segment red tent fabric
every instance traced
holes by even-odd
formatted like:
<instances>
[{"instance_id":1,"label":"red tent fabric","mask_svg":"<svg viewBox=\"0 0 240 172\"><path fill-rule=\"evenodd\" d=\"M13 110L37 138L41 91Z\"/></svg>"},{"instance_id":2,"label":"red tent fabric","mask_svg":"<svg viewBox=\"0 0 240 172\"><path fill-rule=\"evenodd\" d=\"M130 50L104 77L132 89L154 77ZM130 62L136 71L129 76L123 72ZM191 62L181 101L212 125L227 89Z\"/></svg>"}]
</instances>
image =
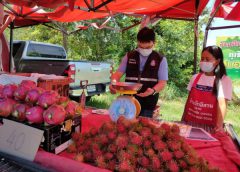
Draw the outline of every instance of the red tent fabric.
<instances>
[{"instance_id":1,"label":"red tent fabric","mask_svg":"<svg viewBox=\"0 0 240 172\"><path fill-rule=\"evenodd\" d=\"M16 27L20 27L36 25L37 24L50 22L50 21L45 13L46 13L45 11L36 7L32 8L31 8L20 6L13 5L12 7L12 11L10 10L6 10L4 11L10 15L11 15L15 16L14 25Z\"/></svg>"},{"instance_id":2,"label":"red tent fabric","mask_svg":"<svg viewBox=\"0 0 240 172\"><path fill-rule=\"evenodd\" d=\"M225 19L230 20L240 21L240 2L237 3L237 4L231 11L227 16Z\"/></svg>"},{"instance_id":3,"label":"red tent fabric","mask_svg":"<svg viewBox=\"0 0 240 172\"><path fill-rule=\"evenodd\" d=\"M226 20L231 20L240 21L240 2L230 2L226 3L223 3L218 10L215 15L215 17L224 18ZM211 13L212 16L213 14L221 2L221 0L217 0L215 3Z\"/></svg>"},{"instance_id":4,"label":"red tent fabric","mask_svg":"<svg viewBox=\"0 0 240 172\"><path fill-rule=\"evenodd\" d=\"M198 10L195 10L195 6L196 0L173 0L169 1L163 0L140 0L142 1L136 0L117 0L113 1L102 7L96 10L96 12L89 12L83 10L88 8L84 1L80 0L75 1L75 6L79 7L79 9L75 9L72 11L67 7L61 7L57 8L54 12L47 14L50 19L62 22L69 22L92 19L101 18L117 13L122 13L130 15L153 15L158 14L160 17L167 18L193 19L200 15L202 11L208 2L210 0L202 0L199 2L199 6ZM94 0L94 7L96 7L103 2L100 0Z\"/></svg>"}]
</instances>

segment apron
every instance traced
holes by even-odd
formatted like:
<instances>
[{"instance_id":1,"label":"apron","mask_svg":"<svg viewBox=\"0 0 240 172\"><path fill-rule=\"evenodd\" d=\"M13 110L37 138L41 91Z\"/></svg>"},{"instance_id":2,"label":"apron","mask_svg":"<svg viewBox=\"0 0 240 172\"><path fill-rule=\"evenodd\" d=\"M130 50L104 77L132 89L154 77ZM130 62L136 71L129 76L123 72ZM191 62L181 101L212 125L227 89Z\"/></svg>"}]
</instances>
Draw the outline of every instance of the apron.
<instances>
[{"instance_id":1,"label":"apron","mask_svg":"<svg viewBox=\"0 0 240 172\"><path fill-rule=\"evenodd\" d=\"M216 97L212 92L212 87L200 85L196 85L199 80L202 74L198 74L194 82L188 97L187 103L186 103L182 121L195 123L200 124L208 125L214 127L216 126L217 118L217 104L218 102Z\"/></svg>"}]
</instances>

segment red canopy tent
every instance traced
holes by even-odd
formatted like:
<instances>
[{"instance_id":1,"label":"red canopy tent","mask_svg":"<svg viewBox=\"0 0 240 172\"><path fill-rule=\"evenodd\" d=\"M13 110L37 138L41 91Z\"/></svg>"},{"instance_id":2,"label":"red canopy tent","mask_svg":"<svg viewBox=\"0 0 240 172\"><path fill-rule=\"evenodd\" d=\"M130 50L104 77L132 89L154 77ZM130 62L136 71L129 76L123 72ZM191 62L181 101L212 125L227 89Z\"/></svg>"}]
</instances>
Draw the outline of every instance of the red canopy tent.
<instances>
[{"instance_id":1,"label":"red canopy tent","mask_svg":"<svg viewBox=\"0 0 240 172\"><path fill-rule=\"evenodd\" d=\"M169 1L163 0L99 0L58 0L54 1L55 5L52 5L52 0L44 0L43 4L39 3L42 1L32 0L26 0L27 3L21 5L21 1L13 0L2 0L0 3L8 8L7 13L8 13L17 17L10 27L14 28L15 26L20 27L26 26L53 21L66 22L72 22L85 20L96 19L113 16L118 13L140 17L144 16L148 16L152 19L157 18L177 19L184 20L190 20L195 22L195 32L198 32L198 19L209 0L173 0ZM196 72L197 46L197 34L195 34L195 38L194 45L195 49L194 58L194 72ZM41 12L39 9L43 7L53 8L58 7L52 12ZM21 6L14 6L15 9L11 9L8 5L9 2ZM38 5L32 8L33 4Z\"/></svg>"},{"instance_id":2,"label":"red canopy tent","mask_svg":"<svg viewBox=\"0 0 240 172\"><path fill-rule=\"evenodd\" d=\"M211 30L223 29L234 28L240 27L240 25L223 26L215 27L211 27L211 24L214 17L222 18L225 20L240 21L240 2L235 2L235 0L225 1L227 0L216 0L211 13L211 16L208 23L206 27L205 37L204 39L204 43L203 45L205 48L206 44L208 35L208 31Z\"/></svg>"},{"instance_id":3,"label":"red canopy tent","mask_svg":"<svg viewBox=\"0 0 240 172\"><path fill-rule=\"evenodd\" d=\"M92 19L101 18L114 14L119 13L136 16L137 15L150 15L148 16L156 15L157 17L164 18L195 20L200 15L202 11L205 7L209 0L200 0L202 1L194 0L174 0L170 1L160 0L118 0L112 1L105 5L101 5L103 1L101 0L95 0L91 7L87 6L86 0L84 1L79 0L75 2L75 8L73 11L66 6L62 6L58 8L53 12L48 14L48 18L62 22L69 22Z\"/></svg>"}]
</instances>

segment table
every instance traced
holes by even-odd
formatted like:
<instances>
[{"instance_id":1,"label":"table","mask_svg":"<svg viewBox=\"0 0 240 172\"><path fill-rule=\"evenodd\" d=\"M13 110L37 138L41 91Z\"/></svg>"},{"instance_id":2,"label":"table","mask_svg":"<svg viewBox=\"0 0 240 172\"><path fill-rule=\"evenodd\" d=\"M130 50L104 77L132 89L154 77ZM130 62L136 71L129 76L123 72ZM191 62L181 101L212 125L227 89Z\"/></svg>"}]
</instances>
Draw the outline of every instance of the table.
<instances>
[{"instance_id":1,"label":"table","mask_svg":"<svg viewBox=\"0 0 240 172\"><path fill-rule=\"evenodd\" d=\"M202 157L209 161L209 164L215 167L218 167L224 171L229 172L239 172L240 162L240 155L238 151L232 141L230 137L224 133L217 133L213 136L220 141L215 141L207 142L209 141L186 140L197 152ZM100 172L108 172L109 170L102 169L83 163L72 160L73 154L68 153L65 151L57 155L43 151L44 150L39 150L34 161L50 169L55 170L59 172L65 172L69 171L74 172L91 172L95 171ZM110 119L108 115L104 115L92 114L91 110L87 110L83 115L82 120L82 132L88 132L92 126L99 128L105 121L109 121Z\"/></svg>"}]
</instances>

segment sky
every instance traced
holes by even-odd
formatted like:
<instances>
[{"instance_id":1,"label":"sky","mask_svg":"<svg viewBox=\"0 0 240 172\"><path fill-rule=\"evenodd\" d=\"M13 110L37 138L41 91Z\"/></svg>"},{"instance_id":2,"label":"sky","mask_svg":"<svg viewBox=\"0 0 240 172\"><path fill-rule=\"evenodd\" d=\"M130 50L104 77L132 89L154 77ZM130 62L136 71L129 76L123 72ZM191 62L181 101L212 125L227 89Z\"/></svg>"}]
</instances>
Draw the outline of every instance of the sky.
<instances>
[{"instance_id":1,"label":"sky","mask_svg":"<svg viewBox=\"0 0 240 172\"><path fill-rule=\"evenodd\" d=\"M240 27L236 28L230 29L228 29L209 30L208 34L207 45L216 45L216 38L219 36L240 36ZM223 18L214 18L214 22L213 20L211 27L221 26L238 25L240 25L240 22L236 22L222 19ZM215 1L216 0L210 0L207 6L211 9Z\"/></svg>"}]
</instances>

